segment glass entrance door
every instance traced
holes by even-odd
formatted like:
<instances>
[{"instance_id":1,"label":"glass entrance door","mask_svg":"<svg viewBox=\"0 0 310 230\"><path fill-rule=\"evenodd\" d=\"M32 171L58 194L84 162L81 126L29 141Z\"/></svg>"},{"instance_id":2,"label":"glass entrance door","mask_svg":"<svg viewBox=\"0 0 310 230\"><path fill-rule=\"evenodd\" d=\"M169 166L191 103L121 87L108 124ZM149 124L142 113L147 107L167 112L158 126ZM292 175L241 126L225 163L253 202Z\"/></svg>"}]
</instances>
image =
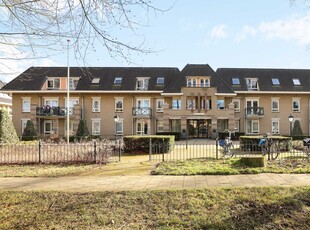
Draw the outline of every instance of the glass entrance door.
<instances>
[{"instance_id":1,"label":"glass entrance door","mask_svg":"<svg viewBox=\"0 0 310 230\"><path fill-rule=\"evenodd\" d=\"M187 123L189 135L190 138L208 138L208 124L207 120L202 119L196 120L188 120L188 125Z\"/></svg>"}]
</instances>

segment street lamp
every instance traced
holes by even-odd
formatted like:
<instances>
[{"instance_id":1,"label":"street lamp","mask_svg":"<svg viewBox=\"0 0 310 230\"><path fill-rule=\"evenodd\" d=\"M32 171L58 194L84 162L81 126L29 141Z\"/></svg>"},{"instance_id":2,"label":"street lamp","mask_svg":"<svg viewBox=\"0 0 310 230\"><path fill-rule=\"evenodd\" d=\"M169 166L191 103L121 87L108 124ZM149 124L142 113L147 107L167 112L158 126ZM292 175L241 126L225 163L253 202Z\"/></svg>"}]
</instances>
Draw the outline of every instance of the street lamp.
<instances>
[{"instance_id":1,"label":"street lamp","mask_svg":"<svg viewBox=\"0 0 310 230\"><path fill-rule=\"evenodd\" d=\"M292 123L294 119L294 118L295 117L290 114L288 118L288 119L290 123L290 136L292 136Z\"/></svg>"}]
</instances>

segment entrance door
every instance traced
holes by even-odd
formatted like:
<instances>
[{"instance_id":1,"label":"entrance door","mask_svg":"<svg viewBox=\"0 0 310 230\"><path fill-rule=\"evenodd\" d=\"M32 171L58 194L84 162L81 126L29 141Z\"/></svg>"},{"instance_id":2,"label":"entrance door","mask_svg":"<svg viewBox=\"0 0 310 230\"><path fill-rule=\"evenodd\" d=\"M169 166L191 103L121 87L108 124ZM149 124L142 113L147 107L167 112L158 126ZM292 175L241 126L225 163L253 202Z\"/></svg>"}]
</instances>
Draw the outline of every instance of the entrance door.
<instances>
[{"instance_id":1,"label":"entrance door","mask_svg":"<svg viewBox=\"0 0 310 230\"><path fill-rule=\"evenodd\" d=\"M203 119L198 119L200 120L188 120L188 125L189 137L192 138L208 138L208 124L207 120Z\"/></svg>"},{"instance_id":2,"label":"entrance door","mask_svg":"<svg viewBox=\"0 0 310 230\"><path fill-rule=\"evenodd\" d=\"M149 126L148 121L137 121L136 128L136 134L141 135L145 134L149 134Z\"/></svg>"}]
</instances>

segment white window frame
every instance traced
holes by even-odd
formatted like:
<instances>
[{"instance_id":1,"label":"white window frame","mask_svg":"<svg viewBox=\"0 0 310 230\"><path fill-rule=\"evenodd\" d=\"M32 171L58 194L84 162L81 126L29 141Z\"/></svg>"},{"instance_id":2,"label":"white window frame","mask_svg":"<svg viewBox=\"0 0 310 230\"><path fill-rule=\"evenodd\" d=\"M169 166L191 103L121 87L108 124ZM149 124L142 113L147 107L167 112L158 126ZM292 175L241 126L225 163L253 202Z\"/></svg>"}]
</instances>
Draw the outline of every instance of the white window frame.
<instances>
[{"instance_id":1,"label":"white window frame","mask_svg":"<svg viewBox=\"0 0 310 230\"><path fill-rule=\"evenodd\" d=\"M101 135L101 119L91 119L92 127L92 135L97 135L95 136ZM99 128L99 130L96 130L95 127L98 126Z\"/></svg>"},{"instance_id":2,"label":"white window frame","mask_svg":"<svg viewBox=\"0 0 310 230\"><path fill-rule=\"evenodd\" d=\"M149 80L149 78L147 77L138 77L136 83L136 90L144 91L148 90ZM141 86L140 84L141 82Z\"/></svg>"},{"instance_id":3,"label":"white window frame","mask_svg":"<svg viewBox=\"0 0 310 230\"><path fill-rule=\"evenodd\" d=\"M247 89L251 91L255 91L259 90L258 81L258 79L256 78L246 78L246 81ZM255 84L256 86L256 87L254 86Z\"/></svg>"},{"instance_id":4,"label":"white window frame","mask_svg":"<svg viewBox=\"0 0 310 230\"><path fill-rule=\"evenodd\" d=\"M59 99L58 97L56 98L43 98L43 101L45 106L48 105L51 107L58 107L59 105Z\"/></svg>"},{"instance_id":5,"label":"white window frame","mask_svg":"<svg viewBox=\"0 0 310 230\"><path fill-rule=\"evenodd\" d=\"M300 102L300 98L292 98L292 111L295 112L300 112L301 108L300 109L301 105ZM294 108L294 102L297 102L298 106L298 108Z\"/></svg>"},{"instance_id":6,"label":"white window frame","mask_svg":"<svg viewBox=\"0 0 310 230\"><path fill-rule=\"evenodd\" d=\"M157 132L164 132L164 129L163 120L158 120L157 123Z\"/></svg>"},{"instance_id":7,"label":"white window frame","mask_svg":"<svg viewBox=\"0 0 310 230\"><path fill-rule=\"evenodd\" d=\"M120 136L123 135L123 119L119 119L118 123L117 121L115 125L116 130L114 131L116 131L116 135Z\"/></svg>"},{"instance_id":8,"label":"white window frame","mask_svg":"<svg viewBox=\"0 0 310 230\"><path fill-rule=\"evenodd\" d=\"M74 111L74 106L78 104L79 104L79 98L71 98L70 96L69 101L69 114L72 115ZM65 106L67 109L67 99L65 96Z\"/></svg>"},{"instance_id":9,"label":"white window frame","mask_svg":"<svg viewBox=\"0 0 310 230\"><path fill-rule=\"evenodd\" d=\"M123 105L124 101L123 103L123 97L115 97L115 112L123 112L123 111L124 103ZM118 108L117 106L119 101L120 103L121 101L121 108Z\"/></svg>"},{"instance_id":10,"label":"white window frame","mask_svg":"<svg viewBox=\"0 0 310 230\"><path fill-rule=\"evenodd\" d=\"M240 79L236 77L233 77L232 80L232 85L240 85Z\"/></svg>"},{"instance_id":11,"label":"white window frame","mask_svg":"<svg viewBox=\"0 0 310 230\"><path fill-rule=\"evenodd\" d=\"M122 77L115 77L114 82L115 85L121 85L122 83Z\"/></svg>"},{"instance_id":12,"label":"white window frame","mask_svg":"<svg viewBox=\"0 0 310 230\"><path fill-rule=\"evenodd\" d=\"M279 106L280 108L280 105L279 98L271 98L271 111L274 112L279 112L280 110ZM274 108L273 106L275 101L276 104L277 102L277 108Z\"/></svg>"},{"instance_id":13,"label":"white window frame","mask_svg":"<svg viewBox=\"0 0 310 230\"><path fill-rule=\"evenodd\" d=\"M246 130L247 134L255 134L259 133L260 128L259 121L260 120L248 120L246 123ZM248 132L248 122L251 122L251 127L249 128L251 128L250 132ZM257 130L254 130L254 125L252 124L256 123L257 125Z\"/></svg>"},{"instance_id":14,"label":"white window frame","mask_svg":"<svg viewBox=\"0 0 310 230\"><path fill-rule=\"evenodd\" d=\"M156 84L159 85L164 85L165 81L165 78L163 77L157 77Z\"/></svg>"},{"instance_id":15,"label":"white window frame","mask_svg":"<svg viewBox=\"0 0 310 230\"><path fill-rule=\"evenodd\" d=\"M31 97L22 97L22 112L25 113L30 113L31 109Z\"/></svg>"},{"instance_id":16,"label":"white window frame","mask_svg":"<svg viewBox=\"0 0 310 230\"><path fill-rule=\"evenodd\" d=\"M225 100L223 99L217 99L217 109L220 110L224 110L225 108ZM220 101L223 101L223 107L220 107L218 102Z\"/></svg>"},{"instance_id":17,"label":"white window frame","mask_svg":"<svg viewBox=\"0 0 310 230\"><path fill-rule=\"evenodd\" d=\"M272 78L272 84L276 86L279 85L280 85L280 83L279 78Z\"/></svg>"},{"instance_id":18,"label":"white window frame","mask_svg":"<svg viewBox=\"0 0 310 230\"><path fill-rule=\"evenodd\" d=\"M61 78L48 78L46 84L46 86L47 90L52 89L60 89L61 87ZM59 82L59 87L56 88L55 85L55 80L58 80ZM49 87L49 82L52 82L52 87Z\"/></svg>"},{"instance_id":19,"label":"white window frame","mask_svg":"<svg viewBox=\"0 0 310 230\"><path fill-rule=\"evenodd\" d=\"M301 85L299 78L294 78L292 79L294 86L298 86Z\"/></svg>"},{"instance_id":20,"label":"white window frame","mask_svg":"<svg viewBox=\"0 0 310 230\"><path fill-rule=\"evenodd\" d=\"M174 110L180 110L182 107L182 100L180 99L172 99L172 107L170 107ZM174 102L176 102L176 107L174 107Z\"/></svg>"},{"instance_id":21,"label":"white window frame","mask_svg":"<svg viewBox=\"0 0 310 230\"><path fill-rule=\"evenodd\" d=\"M99 84L100 80L100 78L96 77L94 79L93 77L91 84Z\"/></svg>"},{"instance_id":22,"label":"white window frame","mask_svg":"<svg viewBox=\"0 0 310 230\"><path fill-rule=\"evenodd\" d=\"M193 99L190 98L186 100L186 109L189 110L195 110L196 108L196 101L197 100Z\"/></svg>"},{"instance_id":23,"label":"white window frame","mask_svg":"<svg viewBox=\"0 0 310 230\"><path fill-rule=\"evenodd\" d=\"M58 133L58 129L56 127L55 129L56 120L44 120L44 134L56 134ZM46 131L46 125L48 122L51 126L51 130L50 131Z\"/></svg>"},{"instance_id":24,"label":"white window frame","mask_svg":"<svg viewBox=\"0 0 310 230\"><path fill-rule=\"evenodd\" d=\"M272 118L271 121L271 130L272 134L279 134L280 132L280 119L278 118ZM278 130L274 130L274 123L277 123L278 125Z\"/></svg>"},{"instance_id":25,"label":"white window frame","mask_svg":"<svg viewBox=\"0 0 310 230\"><path fill-rule=\"evenodd\" d=\"M21 121L21 136L23 134L24 130L26 127L28 121L32 119L29 118L22 118Z\"/></svg>"},{"instance_id":26,"label":"white window frame","mask_svg":"<svg viewBox=\"0 0 310 230\"><path fill-rule=\"evenodd\" d=\"M150 122L145 120L138 120L136 124L136 134L139 135L146 135L150 133ZM144 133L144 127L146 123L147 125L147 133ZM139 128L139 124L142 125L142 130L137 129Z\"/></svg>"},{"instance_id":27,"label":"white window frame","mask_svg":"<svg viewBox=\"0 0 310 230\"><path fill-rule=\"evenodd\" d=\"M239 132L240 128L240 120L235 120L234 125L234 130L235 132Z\"/></svg>"},{"instance_id":28,"label":"white window frame","mask_svg":"<svg viewBox=\"0 0 310 230\"><path fill-rule=\"evenodd\" d=\"M156 111L159 112L163 112L164 108L164 102L165 104L164 99L157 99L156 102Z\"/></svg>"},{"instance_id":29,"label":"white window frame","mask_svg":"<svg viewBox=\"0 0 310 230\"><path fill-rule=\"evenodd\" d=\"M99 113L101 109L100 110L101 106L101 97L92 97L92 112L97 113ZM96 103L96 101L98 106L96 107L95 108Z\"/></svg>"},{"instance_id":30,"label":"white window frame","mask_svg":"<svg viewBox=\"0 0 310 230\"><path fill-rule=\"evenodd\" d=\"M232 102L234 105L234 113L235 112L240 112L240 99L233 99ZM235 106L236 105L237 103L237 106Z\"/></svg>"},{"instance_id":31,"label":"white window frame","mask_svg":"<svg viewBox=\"0 0 310 230\"><path fill-rule=\"evenodd\" d=\"M74 78L69 78L69 89L72 90L76 89L76 87L79 81L79 78L73 77Z\"/></svg>"}]
</instances>

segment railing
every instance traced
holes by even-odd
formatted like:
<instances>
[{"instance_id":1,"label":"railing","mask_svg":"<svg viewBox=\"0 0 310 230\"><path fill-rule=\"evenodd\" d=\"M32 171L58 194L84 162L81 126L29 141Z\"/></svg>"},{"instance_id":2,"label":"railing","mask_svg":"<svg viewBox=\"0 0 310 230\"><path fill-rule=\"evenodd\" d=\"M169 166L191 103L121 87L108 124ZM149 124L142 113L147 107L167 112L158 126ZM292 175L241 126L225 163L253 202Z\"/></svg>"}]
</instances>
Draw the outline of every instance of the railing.
<instances>
[{"instance_id":1,"label":"railing","mask_svg":"<svg viewBox=\"0 0 310 230\"><path fill-rule=\"evenodd\" d=\"M63 116L67 115L67 108L65 107L61 107L57 106L57 107L44 106L42 107L36 107L36 115L39 116ZM70 115L73 114L73 107L70 107L69 109L69 113Z\"/></svg>"},{"instance_id":2,"label":"railing","mask_svg":"<svg viewBox=\"0 0 310 230\"><path fill-rule=\"evenodd\" d=\"M135 116L143 116L147 115L148 116L152 114L152 109L149 107L133 107L132 110L132 115Z\"/></svg>"},{"instance_id":3,"label":"railing","mask_svg":"<svg viewBox=\"0 0 310 230\"><path fill-rule=\"evenodd\" d=\"M264 116L264 108L262 107L246 107L245 110L245 115L248 116Z\"/></svg>"}]
</instances>

